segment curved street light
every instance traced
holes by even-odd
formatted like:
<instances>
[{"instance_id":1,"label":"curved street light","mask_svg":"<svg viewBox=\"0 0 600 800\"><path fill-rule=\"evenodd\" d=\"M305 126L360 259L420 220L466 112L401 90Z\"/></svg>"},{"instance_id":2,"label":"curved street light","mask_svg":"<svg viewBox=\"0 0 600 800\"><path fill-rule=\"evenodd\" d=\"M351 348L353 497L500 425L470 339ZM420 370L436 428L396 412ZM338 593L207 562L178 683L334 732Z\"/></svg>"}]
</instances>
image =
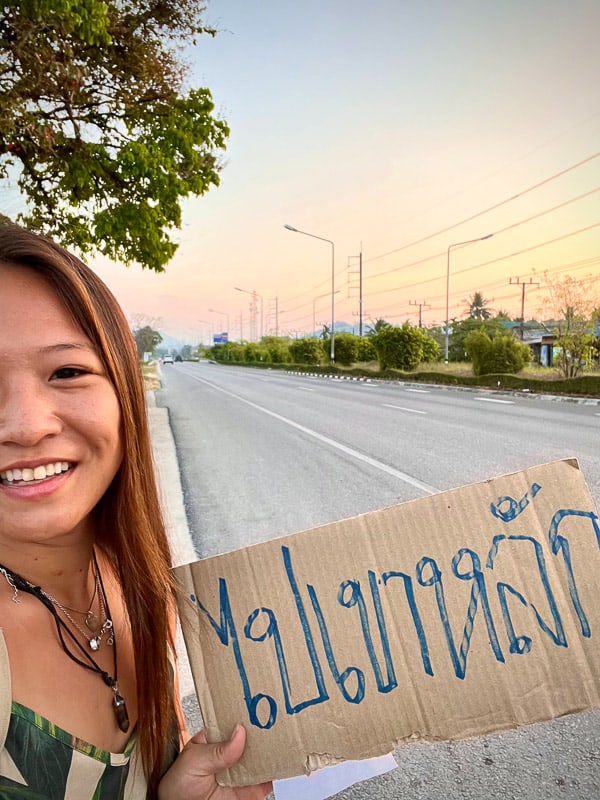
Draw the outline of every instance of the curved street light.
<instances>
[{"instance_id":1,"label":"curved street light","mask_svg":"<svg viewBox=\"0 0 600 800\"><path fill-rule=\"evenodd\" d=\"M332 365L335 360L335 333L334 331L335 317L335 246L332 240L304 231L298 229L288 224L284 224L284 228L290 231L299 233L327 242L331 245L332 251L331 284L331 321L330 344L330 358Z\"/></svg>"},{"instance_id":2,"label":"curved street light","mask_svg":"<svg viewBox=\"0 0 600 800\"><path fill-rule=\"evenodd\" d=\"M456 243L450 244L447 249L446 291L446 308L445 331L445 363L448 363L449 357L449 293L450 271L450 252L452 248L458 247L492 238L493 234L491 233L484 236Z\"/></svg>"}]
</instances>

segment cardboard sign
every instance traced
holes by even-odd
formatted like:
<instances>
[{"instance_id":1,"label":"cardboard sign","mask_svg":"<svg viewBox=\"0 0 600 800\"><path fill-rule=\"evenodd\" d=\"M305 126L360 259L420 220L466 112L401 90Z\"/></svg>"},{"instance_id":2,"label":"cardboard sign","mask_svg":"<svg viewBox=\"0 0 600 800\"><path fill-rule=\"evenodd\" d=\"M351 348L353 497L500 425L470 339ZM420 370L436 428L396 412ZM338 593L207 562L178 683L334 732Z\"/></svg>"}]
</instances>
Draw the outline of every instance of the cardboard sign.
<instances>
[{"instance_id":1,"label":"cardboard sign","mask_svg":"<svg viewBox=\"0 0 600 800\"><path fill-rule=\"evenodd\" d=\"M182 588L180 612L196 688L209 742L227 738L238 721L246 727L249 745L241 763L219 778L225 784L240 785L303 774L343 759L362 759L390 752L397 743L412 740L454 740L539 721L600 705L600 526L589 491L575 460L565 460L359 516L177 568L174 572Z\"/></svg>"}]
</instances>

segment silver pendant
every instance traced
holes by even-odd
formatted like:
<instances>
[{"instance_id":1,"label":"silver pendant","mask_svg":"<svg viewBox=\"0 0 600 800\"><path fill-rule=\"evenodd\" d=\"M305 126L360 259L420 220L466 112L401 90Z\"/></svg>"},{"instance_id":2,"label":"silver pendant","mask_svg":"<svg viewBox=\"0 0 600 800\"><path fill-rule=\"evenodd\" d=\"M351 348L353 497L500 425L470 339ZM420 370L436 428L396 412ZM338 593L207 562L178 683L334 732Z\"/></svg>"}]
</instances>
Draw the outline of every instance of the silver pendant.
<instances>
[{"instance_id":1,"label":"silver pendant","mask_svg":"<svg viewBox=\"0 0 600 800\"><path fill-rule=\"evenodd\" d=\"M90 648L94 651L96 651L99 649L101 641L98 637L94 637L96 638L90 638L89 643Z\"/></svg>"}]
</instances>

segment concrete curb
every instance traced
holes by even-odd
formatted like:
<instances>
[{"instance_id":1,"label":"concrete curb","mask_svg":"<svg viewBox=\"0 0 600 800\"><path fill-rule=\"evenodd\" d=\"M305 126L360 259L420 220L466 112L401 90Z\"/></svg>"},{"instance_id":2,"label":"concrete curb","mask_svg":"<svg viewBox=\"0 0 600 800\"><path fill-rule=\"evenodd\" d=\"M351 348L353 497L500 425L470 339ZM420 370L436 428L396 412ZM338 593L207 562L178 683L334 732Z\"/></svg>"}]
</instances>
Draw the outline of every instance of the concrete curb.
<instances>
[{"instance_id":1,"label":"concrete curb","mask_svg":"<svg viewBox=\"0 0 600 800\"><path fill-rule=\"evenodd\" d=\"M196 561L197 557L192 541L188 526L183 497L183 493L174 439L170 427L168 409L156 406L154 392L147 391L146 398L155 469L174 566ZM182 698L195 693L191 671L180 625L178 625L176 644L180 685L180 693Z\"/></svg>"}]
</instances>

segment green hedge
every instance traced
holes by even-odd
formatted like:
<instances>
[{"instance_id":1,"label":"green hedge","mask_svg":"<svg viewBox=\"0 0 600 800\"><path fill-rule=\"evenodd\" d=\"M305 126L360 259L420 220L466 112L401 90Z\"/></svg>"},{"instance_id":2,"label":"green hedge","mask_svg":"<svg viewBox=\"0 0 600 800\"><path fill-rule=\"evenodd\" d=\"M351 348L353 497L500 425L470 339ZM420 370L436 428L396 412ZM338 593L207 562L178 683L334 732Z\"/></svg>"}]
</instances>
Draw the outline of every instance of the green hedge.
<instances>
[{"instance_id":1,"label":"green hedge","mask_svg":"<svg viewBox=\"0 0 600 800\"><path fill-rule=\"evenodd\" d=\"M368 371L358 368L342 368L325 365L315 366L311 365L258 362L230 362L219 362L228 365L264 369L282 370L310 374L332 375L393 381L416 382L444 385L504 389L544 394L561 394L600 397L600 376L582 376L571 379L561 379L545 380L521 377L517 375L503 374L483 375L478 377L458 375L442 372L405 372L394 369L383 371Z\"/></svg>"}]
</instances>

